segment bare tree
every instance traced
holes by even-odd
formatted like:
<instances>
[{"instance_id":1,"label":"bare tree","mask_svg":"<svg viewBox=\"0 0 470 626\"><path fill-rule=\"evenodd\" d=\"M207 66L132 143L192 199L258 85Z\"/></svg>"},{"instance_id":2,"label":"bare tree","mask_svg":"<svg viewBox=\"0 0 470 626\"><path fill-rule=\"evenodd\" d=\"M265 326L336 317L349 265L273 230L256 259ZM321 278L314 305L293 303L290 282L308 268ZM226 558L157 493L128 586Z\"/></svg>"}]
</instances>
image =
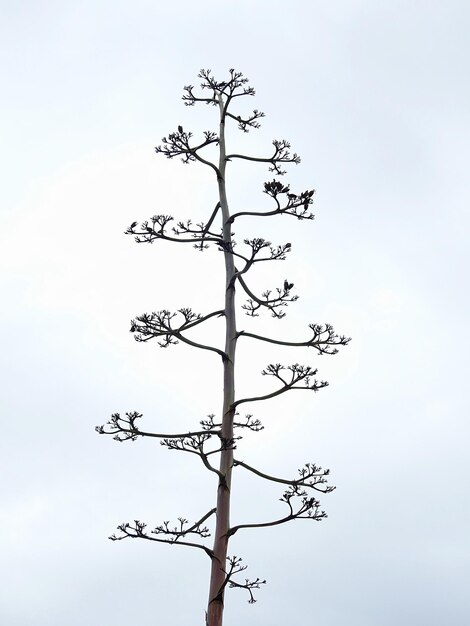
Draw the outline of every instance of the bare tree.
<instances>
[{"instance_id":1,"label":"bare tree","mask_svg":"<svg viewBox=\"0 0 470 626\"><path fill-rule=\"evenodd\" d=\"M187 307L174 312L163 310L140 315L131 322L131 331L139 343L156 339L162 348L180 342L217 354L221 359L223 371L223 405L220 416L209 415L195 431L170 433L146 432L139 427L140 412L114 413L106 425L96 427L99 434L112 434L117 441L135 440L141 437L155 437L167 448L197 455L207 469L217 477L217 504L192 523L182 517L172 524L166 520L149 532L145 523L138 520L120 525L111 540L136 538L200 549L209 557L211 564L208 606L206 614L206 626L222 626L225 589L230 588L246 589L250 603L255 602L253 592L266 582L258 578L251 580L237 577L247 568L239 557L228 553L229 539L240 530L273 526L299 519L320 520L326 517L315 494L333 491L327 484L328 470L307 462L294 478L281 478L264 472L236 458L234 452L242 430L258 432L264 428L250 413L240 418L240 406L263 401L294 390L318 391L329 384L316 378L317 370L311 365L270 363L262 370L262 375L272 377L274 386L270 393L251 397L235 397L235 358L238 341L267 342L281 346L311 347L319 354L335 354L339 346L348 344L349 338L336 334L331 325L309 324L310 331L304 341L287 341L236 329L236 288L248 299L240 306L249 317L256 317L264 309L275 318L284 318L286 306L298 298L292 292L294 284L286 280L274 291L255 294L246 281L247 273L258 263L284 260L291 249L291 243L275 245L261 238L246 239L237 247L231 229L235 221L259 217L293 216L300 221L310 221L315 216L310 212L314 191L292 192L290 187L275 178L264 184L264 191L272 200L273 210L230 213L226 190L226 170L229 163L237 159L267 164L271 172L279 177L285 174L284 166L301 162L298 155L290 152L290 144L284 140L274 140L271 154L265 158L229 152L226 145L226 123L234 122L243 133L256 128L264 114L256 109L244 118L232 109L238 98L254 96L255 92L243 75L231 69L227 80L218 83L209 70L200 70L201 90L196 93L192 85L184 87L183 101L188 106L203 103L218 108L218 132L207 130L199 141L181 127L164 138L155 151L169 158L180 157L184 163L199 162L213 171L218 187L218 200L206 222L194 224L189 220L170 226L174 218L159 213L140 224L133 222L126 233L134 236L137 243L152 243L159 240L190 244L201 252L211 245L222 251L225 264L225 301L222 309L198 315ZM230 507L232 471L238 467L263 479L285 486L281 499L286 508L285 514L277 519L231 526ZM223 317L225 322L225 343L223 347L200 343L191 338L191 330L214 317ZM207 522L215 519L214 539L211 548L203 541L211 535ZM210 146L218 146L218 161L209 160L206 149Z\"/></svg>"}]
</instances>

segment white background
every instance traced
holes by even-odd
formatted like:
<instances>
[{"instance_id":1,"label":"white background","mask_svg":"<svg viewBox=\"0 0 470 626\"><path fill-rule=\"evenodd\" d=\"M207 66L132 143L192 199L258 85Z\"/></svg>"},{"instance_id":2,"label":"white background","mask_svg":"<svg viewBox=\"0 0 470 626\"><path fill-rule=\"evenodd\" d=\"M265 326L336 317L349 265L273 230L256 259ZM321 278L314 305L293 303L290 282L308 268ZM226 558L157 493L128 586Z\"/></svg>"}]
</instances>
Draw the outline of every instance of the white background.
<instances>
[{"instance_id":1,"label":"white background","mask_svg":"<svg viewBox=\"0 0 470 626\"><path fill-rule=\"evenodd\" d=\"M250 284L264 290L291 279L300 298L283 321L239 316L239 327L294 340L306 339L308 322L331 323L354 340L334 357L240 341L238 396L272 389L259 373L268 362L311 363L331 385L317 395L297 392L249 409L266 427L242 440L237 456L267 472L290 476L307 460L329 467L336 491L321 500L330 517L318 525L305 521L266 530L239 531L230 547L249 567L247 575L269 580L252 607L241 590L227 593L225 625L434 626L468 624L469 531L468 476L468 280L469 8L467 2L339 0L152 2L1 2L1 296L1 528L0 622L6 626L102 626L203 624L210 565L205 553L139 541L110 542L106 538L123 520L144 519L150 527L181 515L195 520L214 505L215 482L193 457L169 452L151 440L120 444L93 432L112 412L141 411L147 430L183 430L221 407L221 372L218 357L179 345L162 351L156 344L136 344L129 333L129 319L145 311L190 306L201 314L221 305L223 294L222 256L169 245L138 246L122 233L132 221L167 212L179 219L204 219L218 200L212 172L197 164L186 166L154 154L154 147L179 124L196 133L215 127L216 109L183 107L182 85L197 84L199 68L211 68L221 81L231 66L246 73L258 93L244 105L267 112L261 129L244 136L233 126L227 140L249 154L269 155L273 138L287 138L303 160L284 177L294 191L315 188L314 223L285 218L240 222L239 233L293 244L288 260L261 270ZM240 468L234 475L233 523L261 521L283 514L279 489L247 477ZM261 185L273 177L263 165L232 163L227 184L232 212L269 206ZM222 325L214 321L212 341L219 341Z\"/></svg>"}]
</instances>

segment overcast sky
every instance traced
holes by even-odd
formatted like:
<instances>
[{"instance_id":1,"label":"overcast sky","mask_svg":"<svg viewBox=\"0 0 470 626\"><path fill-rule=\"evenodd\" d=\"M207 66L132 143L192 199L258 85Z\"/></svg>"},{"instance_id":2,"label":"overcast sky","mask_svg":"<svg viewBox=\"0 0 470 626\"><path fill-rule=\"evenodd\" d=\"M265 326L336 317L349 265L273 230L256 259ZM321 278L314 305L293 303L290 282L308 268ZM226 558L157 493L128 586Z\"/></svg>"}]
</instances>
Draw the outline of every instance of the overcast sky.
<instances>
[{"instance_id":1,"label":"overcast sky","mask_svg":"<svg viewBox=\"0 0 470 626\"><path fill-rule=\"evenodd\" d=\"M252 607L241 590L227 592L225 625L406 626L465 626L470 620L468 592L470 545L468 385L468 206L470 7L467 1L253 0L40 2L4 0L1 5L1 221L0 240L2 425L0 523L0 622L6 626L203 625L210 561L200 552L139 541L109 542L118 523L140 519L153 526L181 515L195 520L214 505L216 484L194 457L167 451L152 440L119 444L93 431L114 412L141 411L147 430L189 429L221 406L221 370L218 358L180 345L163 351L154 344L136 344L129 333L129 319L143 312L188 305L201 314L220 306L223 295L222 255L166 245L139 246L122 233L132 221L167 212L180 219L204 220L218 199L212 172L155 155L154 147L179 124L196 133L216 127L215 109L182 106L182 85L196 84L199 68L211 68L222 81L231 66L245 73L257 94L246 105L266 111L261 130L245 135L231 127L227 142L250 154L269 154L272 138L287 138L303 160L284 177L294 191L315 188L314 222L253 220L240 225L239 235L263 236L277 243L293 242L289 259L258 272L252 284L263 290L292 280L299 298L283 321L239 316L238 327L300 341L307 337L308 324L329 322L354 340L335 357L316 357L312 352L240 342L237 385L239 396L270 386L259 374L268 362L312 364L331 385L317 394L291 394L250 409L266 429L241 441L237 456L267 472L290 476L307 460L329 468L337 490L321 500L330 517L318 524L304 521L266 530L239 531L229 550L245 559L249 576L268 579ZM279 491L236 470L233 483L233 522L265 521L283 514ZM227 180L231 211L268 207L261 185L273 177L263 165L232 163ZM220 339L222 327L213 323L214 337Z\"/></svg>"}]
</instances>

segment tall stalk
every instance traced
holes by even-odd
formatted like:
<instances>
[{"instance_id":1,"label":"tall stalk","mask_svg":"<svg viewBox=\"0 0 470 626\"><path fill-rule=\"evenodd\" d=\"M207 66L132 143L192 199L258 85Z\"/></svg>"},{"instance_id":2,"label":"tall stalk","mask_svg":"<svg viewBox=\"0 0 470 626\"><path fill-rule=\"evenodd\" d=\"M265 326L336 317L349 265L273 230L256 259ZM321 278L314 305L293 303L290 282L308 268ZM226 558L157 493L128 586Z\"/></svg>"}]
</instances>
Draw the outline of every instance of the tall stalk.
<instances>
[{"instance_id":1,"label":"tall stalk","mask_svg":"<svg viewBox=\"0 0 470 626\"><path fill-rule=\"evenodd\" d=\"M242 437L234 435L235 429L257 433L263 429L261 422L249 414L242 418L237 415L242 404L263 401L296 389L318 391L329 383L315 379L317 369L296 363L286 366L277 363L267 365L261 374L273 377L278 386L272 392L255 397L235 398L235 353L238 339L268 343L295 348L312 347L318 354L335 354L338 346L347 344L350 339L336 334L331 325L308 324L312 335L304 341L287 341L236 329L235 293L237 284L248 299L241 307L251 319L264 309L277 319L284 317L284 307L298 299L292 292L294 284L285 279L282 287L256 295L246 282L246 274L257 262L282 261L291 250L291 243L276 245L259 237L243 240L244 249L235 248L231 226L237 219L292 216L301 221L314 219L308 209L313 201L313 189L294 195L289 186L275 179L264 184L264 191L274 202L273 210L229 212L226 190L226 164L236 159L268 164L270 171L279 177L286 173L280 168L285 164L300 162L299 156L289 153L290 145L286 140L273 140L273 155L264 157L227 153L225 137L227 120L233 120L243 132L259 127L258 120L265 115L256 109L244 118L228 110L236 97L255 95L254 90L240 72L229 70L229 80L217 82L209 70L200 70L202 95L196 96L192 86L185 87L183 99L189 107L202 102L219 108L219 132L205 131L202 143L194 143L192 135L181 126L162 141L155 151L169 158L180 157L185 163L196 162L212 169L216 177L218 189L218 201L206 223L179 222L171 228L172 217L164 214L155 215L140 224L133 222L127 231L139 243L151 243L158 240L192 245L201 252L212 245L223 252L225 265L225 308L202 315L184 307L173 313L165 309L137 316L131 323L131 331L138 342L146 342L156 338L161 348L180 342L199 349L207 350L221 357L223 369L223 404L220 422L212 414L200 422L200 428L187 432L159 433L142 431L136 423L143 415L135 411L124 414L114 413L105 425L96 428L100 434L111 434L119 441L135 440L141 437L155 437L168 449L191 453L199 457L206 469L217 475L217 505L192 523L181 516L175 526L165 521L148 532L145 523L138 520L117 526L119 533L109 537L115 541L131 538L195 548L203 552L210 558L211 566L206 626L222 626L226 588L239 588L248 592L250 604L255 601L253 594L265 581L259 578L238 580L237 575L246 569L239 558L228 554L229 538L239 531L278 525L298 519L322 520L326 515L311 492L329 493L334 487L326 486L328 471L312 463L305 463L295 478L279 478L234 457L235 443ZM273 520L230 526L231 474L236 466L261 479L284 485L285 490L280 499L287 508L284 515ZM192 328L217 317L225 319L225 342L223 348L190 339ZM217 164L203 156L205 148L218 145L219 156ZM212 534L205 522L216 517L212 549L202 541ZM220 454L218 469L210 460Z\"/></svg>"},{"instance_id":2,"label":"tall stalk","mask_svg":"<svg viewBox=\"0 0 470 626\"><path fill-rule=\"evenodd\" d=\"M228 533L230 526L230 503L233 460L233 430L235 390L235 359L236 347L235 274L234 258L232 252L232 237L230 216L226 192L225 103L221 94L219 97L220 122L219 127L219 163L218 186L223 228L223 246L225 266L225 352L227 357L223 359L223 397L221 439L224 445L220 455L219 477L217 493L217 507L210 580L207 619L207 626L222 626L226 572L226 563L228 547Z\"/></svg>"}]
</instances>

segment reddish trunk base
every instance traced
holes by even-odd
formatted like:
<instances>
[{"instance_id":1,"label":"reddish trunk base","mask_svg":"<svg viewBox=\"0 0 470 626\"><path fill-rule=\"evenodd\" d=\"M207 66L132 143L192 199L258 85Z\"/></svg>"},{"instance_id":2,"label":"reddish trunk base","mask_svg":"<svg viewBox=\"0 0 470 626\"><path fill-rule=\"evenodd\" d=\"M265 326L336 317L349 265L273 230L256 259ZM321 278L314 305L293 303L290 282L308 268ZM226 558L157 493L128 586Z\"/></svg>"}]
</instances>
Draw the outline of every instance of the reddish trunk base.
<instances>
[{"instance_id":1,"label":"reddish trunk base","mask_svg":"<svg viewBox=\"0 0 470 626\"><path fill-rule=\"evenodd\" d=\"M206 614L206 626L222 626L223 612L223 603L219 600L211 603L208 608L208 612Z\"/></svg>"}]
</instances>

